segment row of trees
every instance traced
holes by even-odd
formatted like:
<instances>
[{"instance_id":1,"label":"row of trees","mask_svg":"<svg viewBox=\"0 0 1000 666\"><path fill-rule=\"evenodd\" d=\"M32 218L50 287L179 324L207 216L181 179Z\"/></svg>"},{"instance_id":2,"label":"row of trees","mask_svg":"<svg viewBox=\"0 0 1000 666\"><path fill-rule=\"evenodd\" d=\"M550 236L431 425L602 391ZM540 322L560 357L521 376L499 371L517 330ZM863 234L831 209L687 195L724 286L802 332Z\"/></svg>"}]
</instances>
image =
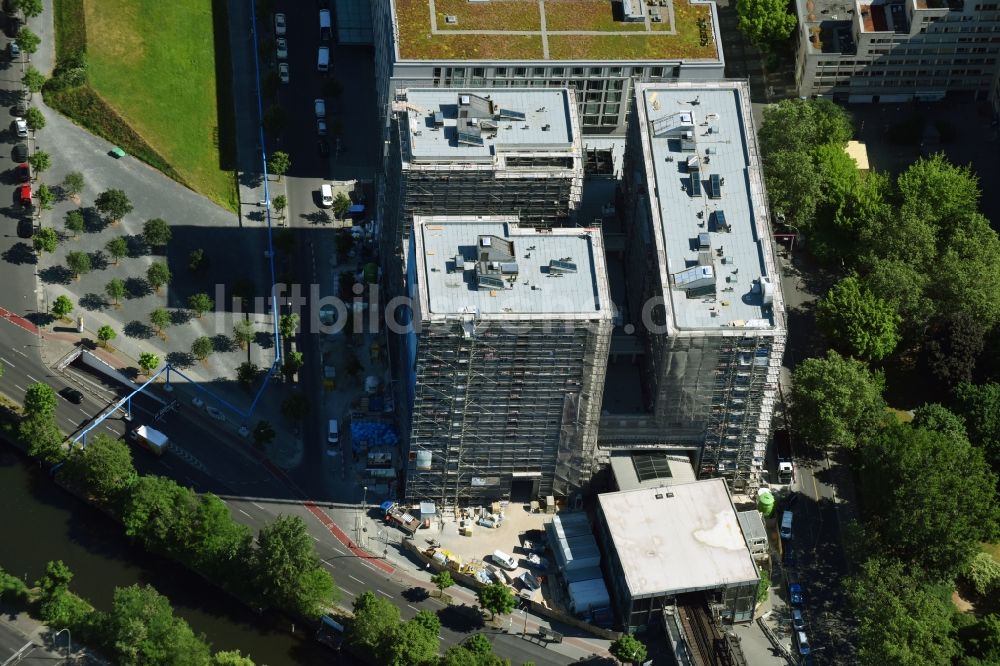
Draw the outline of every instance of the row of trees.
<instances>
[{"instance_id":1,"label":"row of trees","mask_svg":"<svg viewBox=\"0 0 1000 666\"><path fill-rule=\"evenodd\" d=\"M122 666L254 666L254 662L237 651L216 652L213 656L204 635L195 635L185 620L175 616L168 599L149 586L136 585L115 589L111 608L108 612L99 611L68 589L74 575L63 561L48 562L44 576L30 589L19 579L0 570L0 598L7 602L31 607L40 619L52 626L70 629L72 635Z\"/></svg>"},{"instance_id":2,"label":"row of trees","mask_svg":"<svg viewBox=\"0 0 1000 666\"><path fill-rule=\"evenodd\" d=\"M65 480L88 493L93 501L119 515L129 536L135 538L150 550L164 554L188 566L227 590L262 607L270 607L295 615L316 619L334 599L336 588L330 574L322 567L304 522L298 517L281 516L254 536L249 529L233 520L224 502L213 494L200 495L164 477L139 475L134 468L130 448L122 442L103 435L95 435L89 439L87 446L70 454L59 473Z\"/></svg>"}]
</instances>

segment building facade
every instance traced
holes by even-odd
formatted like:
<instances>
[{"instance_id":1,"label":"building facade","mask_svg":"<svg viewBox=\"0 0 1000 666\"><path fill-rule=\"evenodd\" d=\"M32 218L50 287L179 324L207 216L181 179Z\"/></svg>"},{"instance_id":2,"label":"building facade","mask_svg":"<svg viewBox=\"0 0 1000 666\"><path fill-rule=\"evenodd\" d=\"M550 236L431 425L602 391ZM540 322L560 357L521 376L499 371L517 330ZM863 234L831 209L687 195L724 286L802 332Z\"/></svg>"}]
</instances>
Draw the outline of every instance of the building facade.
<instances>
[{"instance_id":1,"label":"building facade","mask_svg":"<svg viewBox=\"0 0 1000 666\"><path fill-rule=\"evenodd\" d=\"M586 485L592 474L612 321L612 312L600 229L535 229L518 227L516 217L416 217L410 243L407 284L413 306L411 328L405 339L404 378L409 417L405 494L407 501L432 500L448 507L504 499L519 501L550 495L568 497Z\"/></svg>"},{"instance_id":2,"label":"building facade","mask_svg":"<svg viewBox=\"0 0 1000 666\"><path fill-rule=\"evenodd\" d=\"M998 71L998 52L1000 48L1000 4L957 0L795 0L798 15L796 80L799 96L829 96L840 102L900 102L914 100L934 101L957 94L983 100L988 96Z\"/></svg>"},{"instance_id":3,"label":"building facade","mask_svg":"<svg viewBox=\"0 0 1000 666\"><path fill-rule=\"evenodd\" d=\"M720 45L716 8L714 2L679 0L668 10L632 2L637 14L626 17L618 13L622 3L600 0L544 4L533 0L516 0L503 4L508 10L498 15L491 3L463 2L454 15L431 11L427 0L372 0L373 30L376 53L376 86L380 111L386 115L396 90L421 87L472 88L531 87L574 88L584 133L623 133L634 81L712 80L724 77L724 62Z\"/></svg>"},{"instance_id":4,"label":"building facade","mask_svg":"<svg viewBox=\"0 0 1000 666\"><path fill-rule=\"evenodd\" d=\"M384 262L401 268L414 215L517 215L522 226L552 227L570 224L581 197L583 174L579 121L573 92L567 89L503 89L495 90L416 89L400 91L393 103L389 164L387 170L382 255ZM399 285L401 274L390 281Z\"/></svg>"},{"instance_id":5,"label":"building facade","mask_svg":"<svg viewBox=\"0 0 1000 666\"><path fill-rule=\"evenodd\" d=\"M637 417L617 416L602 422L601 441L607 448L641 446L686 451L693 459L699 478L722 476L739 492L757 487L761 480L786 337L785 316L752 120L748 84L731 81L707 84L639 84L627 149L625 171L626 231L625 268L629 294L642 302L629 312L644 349L641 372L648 413Z\"/></svg>"}]
</instances>

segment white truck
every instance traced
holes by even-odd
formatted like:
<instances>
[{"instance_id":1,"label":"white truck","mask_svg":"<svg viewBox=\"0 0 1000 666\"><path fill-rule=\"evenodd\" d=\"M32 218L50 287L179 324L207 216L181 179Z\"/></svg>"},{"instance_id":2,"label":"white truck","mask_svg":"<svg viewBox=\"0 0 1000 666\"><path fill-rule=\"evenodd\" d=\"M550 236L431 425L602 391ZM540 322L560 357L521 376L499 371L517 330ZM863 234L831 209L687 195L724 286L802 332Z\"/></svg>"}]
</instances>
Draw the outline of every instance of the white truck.
<instances>
[{"instance_id":1,"label":"white truck","mask_svg":"<svg viewBox=\"0 0 1000 666\"><path fill-rule=\"evenodd\" d=\"M143 425L136 428L133 432L133 438L136 443L146 449L158 456L162 455L167 448L169 441L168 437L164 433L147 426Z\"/></svg>"}]
</instances>

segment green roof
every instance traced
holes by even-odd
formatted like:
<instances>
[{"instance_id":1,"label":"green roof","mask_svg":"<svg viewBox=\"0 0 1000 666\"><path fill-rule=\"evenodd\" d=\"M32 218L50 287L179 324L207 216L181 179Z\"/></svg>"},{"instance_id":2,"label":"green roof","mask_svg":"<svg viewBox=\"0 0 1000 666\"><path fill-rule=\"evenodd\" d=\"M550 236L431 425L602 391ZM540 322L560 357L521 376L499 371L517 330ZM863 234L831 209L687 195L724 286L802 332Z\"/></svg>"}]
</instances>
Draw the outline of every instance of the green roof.
<instances>
[{"instance_id":1,"label":"green roof","mask_svg":"<svg viewBox=\"0 0 1000 666\"><path fill-rule=\"evenodd\" d=\"M685 0L668 0L657 9L663 21L624 22L614 17L621 5L610 0L489 0L473 2L466 0L393 0L399 32L399 57L403 60L586 60L609 61L658 60L720 60L710 3Z\"/></svg>"}]
</instances>

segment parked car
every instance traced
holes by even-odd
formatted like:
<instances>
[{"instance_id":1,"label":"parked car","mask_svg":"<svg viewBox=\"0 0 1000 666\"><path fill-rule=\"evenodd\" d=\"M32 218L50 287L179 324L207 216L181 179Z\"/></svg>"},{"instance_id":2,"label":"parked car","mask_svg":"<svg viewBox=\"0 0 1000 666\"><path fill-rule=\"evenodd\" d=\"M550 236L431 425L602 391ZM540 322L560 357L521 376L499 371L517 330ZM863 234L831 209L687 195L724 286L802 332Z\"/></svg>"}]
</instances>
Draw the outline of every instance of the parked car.
<instances>
[{"instance_id":1,"label":"parked car","mask_svg":"<svg viewBox=\"0 0 1000 666\"><path fill-rule=\"evenodd\" d=\"M12 115L17 116L23 117L26 113L28 106L27 99L22 99L16 103L12 110Z\"/></svg>"},{"instance_id":2,"label":"parked car","mask_svg":"<svg viewBox=\"0 0 1000 666\"><path fill-rule=\"evenodd\" d=\"M790 603L794 606L801 606L803 603L803 597L802 588L799 583L790 583L788 588Z\"/></svg>"},{"instance_id":3,"label":"parked car","mask_svg":"<svg viewBox=\"0 0 1000 666\"><path fill-rule=\"evenodd\" d=\"M797 631L804 630L805 624L803 614L801 609L795 608L792 612L792 622L793 628Z\"/></svg>"},{"instance_id":4,"label":"parked car","mask_svg":"<svg viewBox=\"0 0 1000 666\"><path fill-rule=\"evenodd\" d=\"M17 237L24 239L31 239L35 233L35 229L33 221L31 218L23 218L18 221L17 230Z\"/></svg>"},{"instance_id":5,"label":"parked car","mask_svg":"<svg viewBox=\"0 0 1000 666\"><path fill-rule=\"evenodd\" d=\"M17 187L16 196L18 203L23 206L31 206L32 202L32 193L30 184L23 184Z\"/></svg>"},{"instance_id":6,"label":"parked car","mask_svg":"<svg viewBox=\"0 0 1000 666\"><path fill-rule=\"evenodd\" d=\"M325 100L321 98L316 98L314 102L314 106L315 114L317 118L326 118L326 111Z\"/></svg>"},{"instance_id":7,"label":"parked car","mask_svg":"<svg viewBox=\"0 0 1000 666\"><path fill-rule=\"evenodd\" d=\"M287 40L284 38L277 38L276 41L276 55L278 60L284 60L288 58L288 49Z\"/></svg>"},{"instance_id":8,"label":"parked car","mask_svg":"<svg viewBox=\"0 0 1000 666\"><path fill-rule=\"evenodd\" d=\"M21 30L22 24L21 20L17 17L8 17L5 31L8 36L12 38L16 38Z\"/></svg>"},{"instance_id":9,"label":"parked car","mask_svg":"<svg viewBox=\"0 0 1000 666\"><path fill-rule=\"evenodd\" d=\"M802 631L796 631L796 640L798 651L801 656L805 656L809 655L811 651L806 634Z\"/></svg>"},{"instance_id":10,"label":"parked car","mask_svg":"<svg viewBox=\"0 0 1000 666\"><path fill-rule=\"evenodd\" d=\"M7 46L7 55L10 60L15 61L20 59L21 54L21 50L19 46L16 41L10 41Z\"/></svg>"},{"instance_id":11,"label":"parked car","mask_svg":"<svg viewBox=\"0 0 1000 666\"><path fill-rule=\"evenodd\" d=\"M275 34L279 36L285 35L287 30L286 18L284 13L275 13L274 20Z\"/></svg>"},{"instance_id":12,"label":"parked car","mask_svg":"<svg viewBox=\"0 0 1000 666\"><path fill-rule=\"evenodd\" d=\"M21 117L15 117L12 122L12 127L18 138L26 138L29 132L27 124L25 119Z\"/></svg>"},{"instance_id":13,"label":"parked car","mask_svg":"<svg viewBox=\"0 0 1000 666\"><path fill-rule=\"evenodd\" d=\"M278 64L278 72L280 81L285 84L288 84L290 80L289 65L286 61Z\"/></svg>"},{"instance_id":14,"label":"parked car","mask_svg":"<svg viewBox=\"0 0 1000 666\"><path fill-rule=\"evenodd\" d=\"M28 149L26 144L20 143L15 145L12 151L12 156L14 161L23 162L27 160L28 156Z\"/></svg>"},{"instance_id":15,"label":"parked car","mask_svg":"<svg viewBox=\"0 0 1000 666\"><path fill-rule=\"evenodd\" d=\"M327 135L327 125L325 119L317 119L317 131L318 135L322 137Z\"/></svg>"},{"instance_id":16,"label":"parked car","mask_svg":"<svg viewBox=\"0 0 1000 666\"><path fill-rule=\"evenodd\" d=\"M212 406L207 406L206 411L210 417L216 420L222 421L226 421L226 417L224 413L216 407Z\"/></svg>"},{"instance_id":17,"label":"parked car","mask_svg":"<svg viewBox=\"0 0 1000 666\"><path fill-rule=\"evenodd\" d=\"M19 183L26 183L30 181L31 177L31 166L27 163L21 163L15 167L15 174Z\"/></svg>"},{"instance_id":18,"label":"parked car","mask_svg":"<svg viewBox=\"0 0 1000 666\"><path fill-rule=\"evenodd\" d=\"M68 401L74 404L81 404L83 400L83 394L78 390L71 387L66 387L59 391L59 394Z\"/></svg>"}]
</instances>

